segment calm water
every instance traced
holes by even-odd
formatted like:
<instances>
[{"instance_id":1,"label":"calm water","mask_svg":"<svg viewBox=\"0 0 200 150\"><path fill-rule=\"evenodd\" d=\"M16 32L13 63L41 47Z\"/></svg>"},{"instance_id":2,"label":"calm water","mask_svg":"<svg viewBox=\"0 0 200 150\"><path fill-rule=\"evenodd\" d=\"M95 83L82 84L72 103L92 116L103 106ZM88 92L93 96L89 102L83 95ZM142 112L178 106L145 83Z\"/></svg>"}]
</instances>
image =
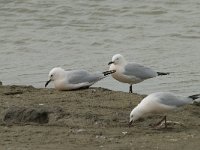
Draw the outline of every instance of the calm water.
<instances>
[{"instance_id":1,"label":"calm water","mask_svg":"<svg viewBox=\"0 0 200 150\"><path fill-rule=\"evenodd\" d=\"M148 80L134 86L134 91L140 93L146 94L157 91L170 91L186 95L200 93L200 66L200 0L168 0L164 1L158 0L142 0L138 1L126 0L33 0L0 0L0 80L5 84L32 85L36 87L44 87L47 76L50 69L56 66L60 66L66 69L72 69L83 68L92 71L103 71L108 69L107 63L110 61L113 54L120 53L126 57L128 61L134 61L153 68L160 71L172 72L170 76L160 77ZM120 91L128 91L128 85L120 83L110 77L94 85Z\"/></svg>"}]
</instances>

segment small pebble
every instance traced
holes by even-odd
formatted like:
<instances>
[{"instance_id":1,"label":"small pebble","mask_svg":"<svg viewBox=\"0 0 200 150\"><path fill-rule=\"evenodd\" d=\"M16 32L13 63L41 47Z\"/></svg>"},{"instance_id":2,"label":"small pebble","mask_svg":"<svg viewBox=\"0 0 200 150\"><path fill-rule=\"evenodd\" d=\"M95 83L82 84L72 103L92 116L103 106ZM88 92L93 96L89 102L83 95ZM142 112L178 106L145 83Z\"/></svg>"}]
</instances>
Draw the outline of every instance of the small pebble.
<instances>
[{"instance_id":1,"label":"small pebble","mask_svg":"<svg viewBox=\"0 0 200 150\"><path fill-rule=\"evenodd\" d=\"M102 145L98 147L102 148L105 146Z\"/></svg>"},{"instance_id":2,"label":"small pebble","mask_svg":"<svg viewBox=\"0 0 200 150\"><path fill-rule=\"evenodd\" d=\"M101 135L102 136L96 135L96 138L99 139L106 139L106 137Z\"/></svg>"},{"instance_id":3,"label":"small pebble","mask_svg":"<svg viewBox=\"0 0 200 150\"><path fill-rule=\"evenodd\" d=\"M125 135L129 132L124 131L126 132L122 132L123 135Z\"/></svg>"},{"instance_id":4,"label":"small pebble","mask_svg":"<svg viewBox=\"0 0 200 150\"><path fill-rule=\"evenodd\" d=\"M85 129L78 129L77 132L78 133L86 131Z\"/></svg>"},{"instance_id":5,"label":"small pebble","mask_svg":"<svg viewBox=\"0 0 200 150\"><path fill-rule=\"evenodd\" d=\"M96 90L95 89L91 89L92 93L96 92Z\"/></svg>"}]
</instances>

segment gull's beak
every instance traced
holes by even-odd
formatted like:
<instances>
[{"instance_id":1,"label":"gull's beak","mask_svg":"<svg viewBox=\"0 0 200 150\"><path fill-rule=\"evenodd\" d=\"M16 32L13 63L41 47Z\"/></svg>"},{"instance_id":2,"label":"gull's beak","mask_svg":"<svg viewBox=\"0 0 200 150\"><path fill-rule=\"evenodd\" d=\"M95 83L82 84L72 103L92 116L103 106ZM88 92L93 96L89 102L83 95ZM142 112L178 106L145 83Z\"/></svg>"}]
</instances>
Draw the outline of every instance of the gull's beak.
<instances>
[{"instance_id":1,"label":"gull's beak","mask_svg":"<svg viewBox=\"0 0 200 150\"><path fill-rule=\"evenodd\" d=\"M112 61L107 64L110 65L114 63L113 61Z\"/></svg>"},{"instance_id":2,"label":"gull's beak","mask_svg":"<svg viewBox=\"0 0 200 150\"><path fill-rule=\"evenodd\" d=\"M45 85L46 88L47 86L51 81L51 79L47 81Z\"/></svg>"},{"instance_id":3,"label":"gull's beak","mask_svg":"<svg viewBox=\"0 0 200 150\"><path fill-rule=\"evenodd\" d=\"M128 125L129 127L130 128L133 122L133 121L134 120L130 121Z\"/></svg>"}]
</instances>

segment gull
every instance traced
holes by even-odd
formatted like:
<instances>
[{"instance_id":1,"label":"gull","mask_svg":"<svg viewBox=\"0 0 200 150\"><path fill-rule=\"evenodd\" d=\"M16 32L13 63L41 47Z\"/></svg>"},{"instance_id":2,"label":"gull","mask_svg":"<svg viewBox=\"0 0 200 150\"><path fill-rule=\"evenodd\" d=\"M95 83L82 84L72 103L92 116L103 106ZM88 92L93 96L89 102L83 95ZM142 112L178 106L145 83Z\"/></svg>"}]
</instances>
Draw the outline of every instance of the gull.
<instances>
[{"instance_id":1,"label":"gull","mask_svg":"<svg viewBox=\"0 0 200 150\"><path fill-rule=\"evenodd\" d=\"M112 61L107 64L110 65L110 69L108 70L116 70L116 72L112 74L112 77L117 80L121 82L130 84L129 91L129 93L132 93L132 85L135 84L136 84L145 80L151 78L158 76L164 75L168 75L170 73L158 72L157 72L150 68L133 62L127 62L124 57L120 54L117 54L112 57Z\"/></svg>"},{"instance_id":2,"label":"gull","mask_svg":"<svg viewBox=\"0 0 200 150\"><path fill-rule=\"evenodd\" d=\"M114 70L107 71L100 73L89 73L88 71L84 70L70 70L66 71L63 69L59 67L54 67L49 73L49 80L46 82L45 87L52 81L54 82L54 85L56 89L61 90L73 90L85 88L88 88L95 83L100 80L106 77L106 76L115 72Z\"/></svg>"},{"instance_id":3,"label":"gull","mask_svg":"<svg viewBox=\"0 0 200 150\"><path fill-rule=\"evenodd\" d=\"M177 108L188 104L192 104L194 101L200 97L200 94L192 95L187 97L176 95L172 93L168 92L157 92L151 94L146 97L131 111L130 116L129 126L136 120L148 114L153 113L164 113L173 110ZM167 127L166 120L166 115L162 118L163 119L154 125L154 126L158 126L159 125L164 121L165 121L165 128Z\"/></svg>"}]
</instances>

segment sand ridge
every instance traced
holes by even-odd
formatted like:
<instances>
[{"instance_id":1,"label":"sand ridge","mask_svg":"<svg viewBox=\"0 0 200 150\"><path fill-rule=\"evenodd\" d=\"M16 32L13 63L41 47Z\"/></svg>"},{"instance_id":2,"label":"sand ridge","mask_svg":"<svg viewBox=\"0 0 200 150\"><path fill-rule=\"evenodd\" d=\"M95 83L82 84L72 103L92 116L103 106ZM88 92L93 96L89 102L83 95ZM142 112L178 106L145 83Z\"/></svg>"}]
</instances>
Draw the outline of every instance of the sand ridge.
<instances>
[{"instance_id":1,"label":"sand ridge","mask_svg":"<svg viewBox=\"0 0 200 150\"><path fill-rule=\"evenodd\" d=\"M0 86L0 115L1 119L0 124L0 128L1 136L0 141L1 149L34 149L43 150L47 149L51 150L56 149L106 149L121 149L193 149L197 149L200 145L199 141L200 137L200 116L199 105L189 105L179 109L178 111L168 113L167 117L168 121L172 121L167 129L154 129L148 125L155 122L163 116L161 115L148 116L139 120L130 128L128 127L129 115L131 111L142 99L144 95L126 93L117 91L112 91L101 88L92 88L74 91L58 91L54 89L38 89L31 86ZM12 122L12 115L7 117L9 121L4 118L10 109L11 110L20 118L16 123L16 120ZM38 122L33 120L39 115L40 117L40 112L47 112L45 122ZM33 115L33 119L27 119L23 112L27 112ZM16 107L18 111L14 111ZM23 109L22 112L18 110Z\"/></svg>"}]
</instances>

